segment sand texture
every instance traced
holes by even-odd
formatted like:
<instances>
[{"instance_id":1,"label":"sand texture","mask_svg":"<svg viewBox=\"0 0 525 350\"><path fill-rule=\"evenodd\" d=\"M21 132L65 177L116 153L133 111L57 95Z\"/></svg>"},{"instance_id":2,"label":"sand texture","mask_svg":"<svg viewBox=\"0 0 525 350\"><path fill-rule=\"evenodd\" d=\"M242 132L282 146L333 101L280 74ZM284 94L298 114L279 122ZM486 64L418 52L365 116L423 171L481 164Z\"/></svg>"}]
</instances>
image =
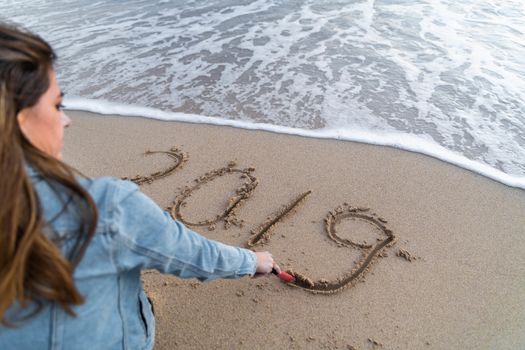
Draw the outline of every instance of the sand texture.
<instances>
[{"instance_id":1,"label":"sand texture","mask_svg":"<svg viewBox=\"0 0 525 350\"><path fill-rule=\"evenodd\" d=\"M322 140L207 125L157 121L140 118L111 117L81 112L69 112L74 124L65 133L64 160L90 176L112 175L132 179L162 207L196 231L212 239L257 250L269 250L283 269L296 276L295 282L286 285L275 276L214 281L206 284L148 271L143 272L144 287L154 303L157 321L156 349L477 349L515 349L525 347L525 192L502 185L475 174L425 156L389 148L331 140Z\"/></svg>"}]
</instances>

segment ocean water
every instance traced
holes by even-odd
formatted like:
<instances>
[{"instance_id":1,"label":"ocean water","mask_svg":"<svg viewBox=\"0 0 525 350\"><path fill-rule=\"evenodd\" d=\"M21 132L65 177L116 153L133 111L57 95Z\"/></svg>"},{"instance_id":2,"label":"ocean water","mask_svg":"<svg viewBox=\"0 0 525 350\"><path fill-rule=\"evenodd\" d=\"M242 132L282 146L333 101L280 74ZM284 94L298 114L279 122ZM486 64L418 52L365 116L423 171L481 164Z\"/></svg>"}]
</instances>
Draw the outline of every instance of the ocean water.
<instances>
[{"instance_id":1,"label":"ocean water","mask_svg":"<svg viewBox=\"0 0 525 350\"><path fill-rule=\"evenodd\" d=\"M318 137L337 138L392 146L431 155L513 186L525 188L525 2L518 0L375 0L278 1L274 0L168 1L164 0L93 1L69 0L3 0L0 4L0 18L22 24L47 39L57 51L59 80L68 97L65 107L128 115L142 115L155 118L222 124Z\"/></svg>"}]
</instances>

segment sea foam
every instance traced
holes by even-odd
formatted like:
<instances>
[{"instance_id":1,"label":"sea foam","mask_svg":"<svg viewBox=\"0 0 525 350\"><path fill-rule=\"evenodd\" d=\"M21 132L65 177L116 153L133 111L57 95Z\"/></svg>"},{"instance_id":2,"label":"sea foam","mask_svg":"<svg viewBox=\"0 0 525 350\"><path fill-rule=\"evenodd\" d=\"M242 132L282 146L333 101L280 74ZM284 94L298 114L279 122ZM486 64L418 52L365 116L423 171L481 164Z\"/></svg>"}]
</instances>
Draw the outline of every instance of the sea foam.
<instances>
[{"instance_id":1,"label":"sea foam","mask_svg":"<svg viewBox=\"0 0 525 350\"><path fill-rule=\"evenodd\" d=\"M57 71L61 87L70 96L140 105L167 111L188 113L259 124L264 123L292 129L303 129L302 133L345 137L349 134L377 135L393 144L399 143L396 138L414 137L438 144L450 151L518 178L525 176L525 37L525 2L520 0L328 0L279 1L275 0L175 1L146 0L110 1L87 2L82 0L55 1L5 0L0 2L0 16L28 27L49 41L58 52Z\"/></svg>"}]
</instances>

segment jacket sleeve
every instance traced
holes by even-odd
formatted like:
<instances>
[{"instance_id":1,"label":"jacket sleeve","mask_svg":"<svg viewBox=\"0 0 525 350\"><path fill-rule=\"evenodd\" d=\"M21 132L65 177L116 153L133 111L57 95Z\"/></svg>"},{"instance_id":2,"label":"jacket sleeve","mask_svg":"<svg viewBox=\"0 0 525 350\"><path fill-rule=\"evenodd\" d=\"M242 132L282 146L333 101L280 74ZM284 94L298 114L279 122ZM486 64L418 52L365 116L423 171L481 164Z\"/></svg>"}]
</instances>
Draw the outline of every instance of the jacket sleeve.
<instances>
[{"instance_id":1,"label":"jacket sleeve","mask_svg":"<svg viewBox=\"0 0 525 350\"><path fill-rule=\"evenodd\" d=\"M155 269L161 272L173 274L182 278L190 278L194 277L202 281L206 281L218 278L237 278L255 273L256 261L256 254L249 250L220 243L206 238L185 227L182 223L172 219L170 215L139 190L137 186L131 182L118 180L116 185L109 229L116 245L114 260L119 270L127 270L137 268Z\"/></svg>"}]
</instances>

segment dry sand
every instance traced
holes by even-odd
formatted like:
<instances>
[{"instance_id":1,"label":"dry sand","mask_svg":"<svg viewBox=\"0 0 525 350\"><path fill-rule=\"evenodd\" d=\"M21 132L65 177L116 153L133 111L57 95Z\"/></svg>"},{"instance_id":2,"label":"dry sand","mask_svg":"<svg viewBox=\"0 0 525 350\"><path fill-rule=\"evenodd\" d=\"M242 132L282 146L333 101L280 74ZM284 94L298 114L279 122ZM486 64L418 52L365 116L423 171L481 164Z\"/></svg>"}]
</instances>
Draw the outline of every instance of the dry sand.
<instances>
[{"instance_id":1,"label":"dry sand","mask_svg":"<svg viewBox=\"0 0 525 350\"><path fill-rule=\"evenodd\" d=\"M395 243L378 250L370 267L360 275L360 281L332 294L317 294L284 284L275 276L216 281L205 284L148 271L143 274L145 288L154 302L157 319L156 348L279 349L513 349L525 347L525 193L429 157L389 148L330 140L321 140L207 125L157 121L138 118L109 117L80 112L70 112L74 124L66 132L64 155L66 161L90 176L112 175L118 177L150 174L171 167L178 159L163 153L144 156L145 150L168 151L175 145L188 159L169 175L140 186L163 208L173 207L186 188L196 186L195 180L214 170L228 167L247 171L258 183L250 189L251 178L238 171L202 181L199 188L182 201L179 211L186 221L206 223L193 229L208 237L230 244L245 246L251 237L251 230L256 231L276 213L308 190L313 191L286 216L275 224L253 250L270 250L283 269L291 269L318 284L329 284L352 272L367 255L388 237L384 230L392 230ZM368 219L344 214L369 207ZM326 218L335 230L335 240L326 233ZM232 215L210 223L229 208ZM240 204L228 208L238 199ZM238 198L248 191L246 198Z\"/></svg>"}]
</instances>

